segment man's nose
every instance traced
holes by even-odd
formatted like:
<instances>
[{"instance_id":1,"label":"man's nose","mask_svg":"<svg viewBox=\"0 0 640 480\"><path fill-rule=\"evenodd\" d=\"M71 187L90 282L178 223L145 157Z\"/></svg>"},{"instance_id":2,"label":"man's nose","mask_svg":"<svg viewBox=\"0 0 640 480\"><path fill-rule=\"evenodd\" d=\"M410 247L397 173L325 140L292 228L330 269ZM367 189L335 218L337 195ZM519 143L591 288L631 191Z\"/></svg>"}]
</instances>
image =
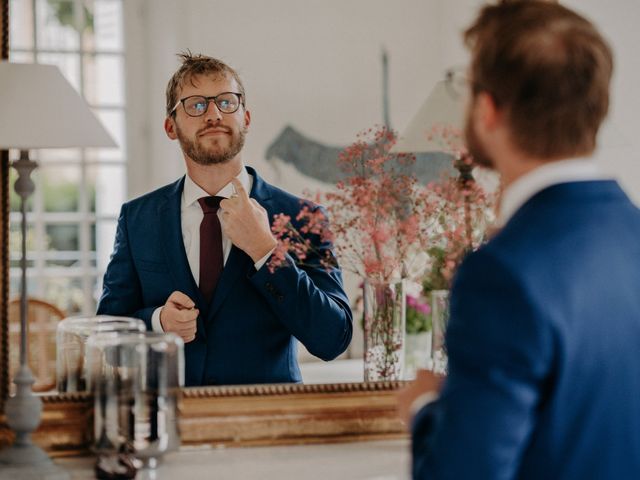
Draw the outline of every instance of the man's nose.
<instances>
[{"instance_id":1,"label":"man's nose","mask_svg":"<svg viewBox=\"0 0 640 480\"><path fill-rule=\"evenodd\" d=\"M208 107L206 112L205 113L205 120L210 120L214 121L221 120L222 118L222 114L219 109L215 102L216 101L210 100L208 102Z\"/></svg>"}]
</instances>

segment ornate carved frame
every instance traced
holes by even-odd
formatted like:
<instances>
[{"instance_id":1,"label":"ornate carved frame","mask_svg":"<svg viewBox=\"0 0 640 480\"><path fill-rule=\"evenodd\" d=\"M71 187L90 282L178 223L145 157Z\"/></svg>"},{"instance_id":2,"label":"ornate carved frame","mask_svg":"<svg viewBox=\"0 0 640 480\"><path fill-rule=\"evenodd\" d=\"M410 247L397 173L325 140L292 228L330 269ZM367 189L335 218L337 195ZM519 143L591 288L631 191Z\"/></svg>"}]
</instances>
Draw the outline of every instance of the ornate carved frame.
<instances>
[{"instance_id":1,"label":"ornate carved frame","mask_svg":"<svg viewBox=\"0 0 640 480\"><path fill-rule=\"evenodd\" d=\"M8 394L9 379L8 370L8 272L9 267L8 248L9 214L9 195L8 191L9 181L9 169L8 152L3 150L0 153L0 414L4 413L4 402ZM0 0L0 60L8 59L8 8L9 0Z\"/></svg>"},{"instance_id":2,"label":"ornate carved frame","mask_svg":"<svg viewBox=\"0 0 640 480\"><path fill-rule=\"evenodd\" d=\"M190 388L184 390L180 406L180 430L183 445L210 445L243 446L339 442L401 438L406 437L407 433L396 412L395 391L405 382L378 382L316 385L266 385ZM93 400L89 394L44 396L44 410L42 424L34 436L35 441L54 457L87 453L92 431ZM0 429L0 443L9 441L8 431Z\"/></svg>"}]
</instances>

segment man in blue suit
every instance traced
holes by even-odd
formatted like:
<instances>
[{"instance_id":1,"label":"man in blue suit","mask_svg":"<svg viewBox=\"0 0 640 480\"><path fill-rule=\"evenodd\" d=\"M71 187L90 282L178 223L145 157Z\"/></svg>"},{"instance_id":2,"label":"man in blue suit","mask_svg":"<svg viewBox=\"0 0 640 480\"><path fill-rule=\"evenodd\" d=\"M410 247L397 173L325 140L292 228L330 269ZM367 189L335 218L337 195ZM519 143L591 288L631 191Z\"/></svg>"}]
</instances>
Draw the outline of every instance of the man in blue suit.
<instances>
[{"instance_id":1,"label":"man in blue suit","mask_svg":"<svg viewBox=\"0 0 640 480\"><path fill-rule=\"evenodd\" d=\"M608 45L589 21L556 3L539 1L505 1L483 9L464 37L473 54L469 77L471 88L466 135L470 151L479 164L491 166L500 174L505 187L500 210L501 230L484 246L466 258L459 270L452 286L450 319L447 332L448 374L444 381L426 372L399 398L407 418L412 410L413 476L417 479L640 479L640 294L640 213L614 180L605 179L592 159L597 132L607 112L613 61Z\"/></svg>"},{"instance_id":2,"label":"man in blue suit","mask_svg":"<svg viewBox=\"0 0 640 480\"><path fill-rule=\"evenodd\" d=\"M176 333L185 340L186 385L241 384L301 381L296 355L296 337L313 354L325 360L331 360L346 350L352 336L352 316L339 269L326 270L318 261L331 251L331 244L318 238L310 238L315 244L315 255L307 256L303 267L287 256L285 265L271 273L267 264L276 246L269 220L276 214L283 213L295 218L301 207L300 199L268 184L242 161L242 147L252 117L245 107L245 92L240 78L232 68L216 59L188 53L181 56L183 63L167 85L165 130L170 139L179 141L186 165L187 175L176 182L124 204L119 217L114 250L104 278L104 290L98 306L98 314L126 315L143 319L149 329Z\"/></svg>"}]
</instances>

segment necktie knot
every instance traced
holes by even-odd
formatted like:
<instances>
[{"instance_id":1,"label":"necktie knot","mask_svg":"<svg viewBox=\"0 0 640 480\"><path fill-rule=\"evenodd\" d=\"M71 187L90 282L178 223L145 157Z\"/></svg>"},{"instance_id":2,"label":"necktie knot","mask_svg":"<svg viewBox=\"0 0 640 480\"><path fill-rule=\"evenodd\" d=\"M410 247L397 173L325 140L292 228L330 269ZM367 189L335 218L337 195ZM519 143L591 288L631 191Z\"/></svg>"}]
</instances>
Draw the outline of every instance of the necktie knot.
<instances>
[{"instance_id":1,"label":"necktie knot","mask_svg":"<svg viewBox=\"0 0 640 480\"><path fill-rule=\"evenodd\" d=\"M204 214L213 213L217 213L218 209L219 209L220 203L223 197L215 196L207 196L209 197L204 197L197 199L202 209Z\"/></svg>"}]
</instances>

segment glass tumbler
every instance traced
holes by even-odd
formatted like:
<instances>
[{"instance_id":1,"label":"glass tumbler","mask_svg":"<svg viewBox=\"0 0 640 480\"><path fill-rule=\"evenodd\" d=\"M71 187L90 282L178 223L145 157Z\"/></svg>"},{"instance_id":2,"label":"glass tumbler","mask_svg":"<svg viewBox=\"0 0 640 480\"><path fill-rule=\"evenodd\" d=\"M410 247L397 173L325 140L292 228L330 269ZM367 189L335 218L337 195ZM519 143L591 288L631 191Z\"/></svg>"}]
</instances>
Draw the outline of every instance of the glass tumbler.
<instances>
[{"instance_id":1,"label":"glass tumbler","mask_svg":"<svg viewBox=\"0 0 640 480\"><path fill-rule=\"evenodd\" d=\"M144 332L146 327L143 321L135 318L107 316L80 316L67 318L59 322L56 335L56 383L58 392L62 393L69 392L82 392L87 390L85 360L87 339L92 334L98 332L130 331L135 332Z\"/></svg>"},{"instance_id":2,"label":"glass tumbler","mask_svg":"<svg viewBox=\"0 0 640 480\"><path fill-rule=\"evenodd\" d=\"M136 333L113 332L92 334L87 341L87 358L89 387L94 395L94 452L99 455L129 454L139 461L139 467L155 468L164 453L177 449L180 443L180 439L177 419L180 390L184 383L184 345L182 339L175 334L154 332Z\"/></svg>"}]
</instances>

